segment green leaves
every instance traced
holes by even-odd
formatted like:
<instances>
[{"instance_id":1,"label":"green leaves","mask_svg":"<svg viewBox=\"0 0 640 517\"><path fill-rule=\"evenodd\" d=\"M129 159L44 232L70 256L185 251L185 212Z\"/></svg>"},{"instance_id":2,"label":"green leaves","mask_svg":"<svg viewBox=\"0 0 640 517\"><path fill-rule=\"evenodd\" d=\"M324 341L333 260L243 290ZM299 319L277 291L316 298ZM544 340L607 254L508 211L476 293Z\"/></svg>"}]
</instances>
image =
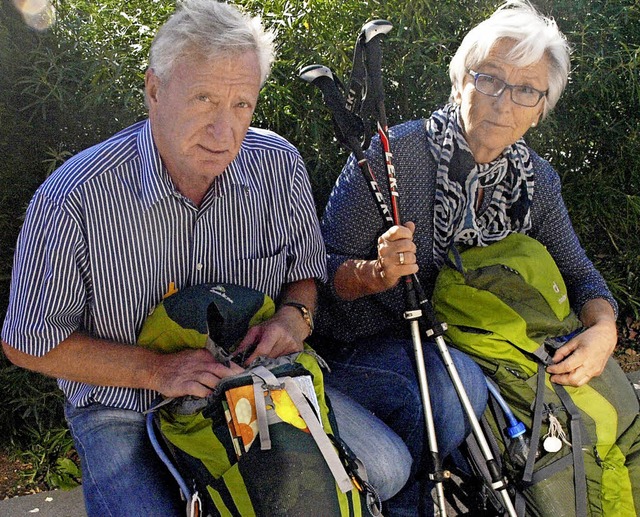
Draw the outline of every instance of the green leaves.
<instances>
[{"instance_id":1,"label":"green leaves","mask_svg":"<svg viewBox=\"0 0 640 517\"><path fill-rule=\"evenodd\" d=\"M30 447L21 452L20 457L21 461L29 464L30 468L21 471L22 483L27 486L39 483L43 480L48 487L68 490L80 484L81 476L79 461L75 452L72 439L67 428L62 425L53 429L41 430L27 428L25 433L31 437Z\"/></svg>"},{"instance_id":2,"label":"green leaves","mask_svg":"<svg viewBox=\"0 0 640 517\"><path fill-rule=\"evenodd\" d=\"M38 33L26 27L10 2L0 3L0 189L0 319L6 310L13 248L26 206L35 188L68 157L146 116L143 95L143 77L153 34L174 9L174 0L57 0L58 23L50 30ZM572 79L552 116L526 136L533 148L550 160L562 177L564 196L582 243L607 280L624 313L640 314L640 5L636 0L537 0L540 10L554 17L574 48ZM426 115L447 101L449 94L448 64L465 33L495 9L497 0L411 0L238 0L250 13L259 13L266 24L277 31L279 56L255 114L255 124L278 132L298 146L308 166L319 214L323 211L329 192L348 154L336 145L331 121L318 91L297 78L299 68L310 63L326 64L345 82L350 71L354 40L365 22L374 19L387 19L395 26L382 43L387 114L390 124ZM63 428L60 393L52 380L12 367L1 357L0 370L5 410L0 421L0 435L39 456L32 458L52 485L65 486L79 476L68 454L69 438L47 429Z\"/></svg>"},{"instance_id":3,"label":"green leaves","mask_svg":"<svg viewBox=\"0 0 640 517\"><path fill-rule=\"evenodd\" d=\"M0 209L0 239L13 243L20 221L19 216L34 189L60 161L145 116L143 80L149 45L156 30L175 8L173 0L123 1L58 0L58 23L47 32L38 33L26 28L12 6L3 3L0 34L7 45L0 46L0 151L6 160L0 166L0 183L11 186L11 204ZM255 124L275 130L298 146L307 163L320 214L348 153L336 145L333 128L319 92L297 78L300 67L315 63L327 64L344 81L348 80L355 37L365 22L377 18L387 19L395 26L382 43L387 111L390 124L426 115L446 102L450 91L447 66L465 33L494 10L495 1L477 0L470 4L449 0L393 0L363 2L359 0L240 0L238 4L251 13L260 13L266 25L277 31L279 56L255 114ZM640 7L635 0L540 0L540 10L554 17L574 48L572 78L555 111L543 125L526 136L534 148L553 162L564 181L564 194L578 232L589 253L608 275L612 262L625 270L640 271L637 255L625 256L623 265L617 250L639 249L636 212L627 209L628 197L640 192ZM619 290L617 281L612 287L623 307L636 309L639 295L635 285ZM9 274L11 245L0 250L0 276ZM629 277L620 271L609 278Z\"/></svg>"}]
</instances>

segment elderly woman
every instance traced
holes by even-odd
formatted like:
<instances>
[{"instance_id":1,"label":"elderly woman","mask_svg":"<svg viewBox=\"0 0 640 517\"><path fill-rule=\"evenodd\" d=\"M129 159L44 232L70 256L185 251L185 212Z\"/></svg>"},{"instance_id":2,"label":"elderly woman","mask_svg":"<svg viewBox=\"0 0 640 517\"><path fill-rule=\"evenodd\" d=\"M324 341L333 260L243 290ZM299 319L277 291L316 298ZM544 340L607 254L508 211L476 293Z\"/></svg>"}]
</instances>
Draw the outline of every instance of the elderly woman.
<instances>
[{"instance_id":1,"label":"elderly woman","mask_svg":"<svg viewBox=\"0 0 640 517\"><path fill-rule=\"evenodd\" d=\"M412 362L413 354L408 325L403 319L404 301L401 277L416 273L428 294L432 291L434 280L452 243L484 246L517 232L528 234L543 243L556 261L569 288L572 306L587 329L557 351L549 370L555 383L579 386L600 374L616 343L616 304L603 280L581 248L561 196L559 176L552 166L527 146L522 136L542 121L557 102L567 82L570 67L568 44L553 21L539 14L527 1L506 1L492 16L469 32L450 63L451 88L450 103L427 119L405 123L389 130L403 218L407 222L386 231L355 159L351 156L335 186L322 221L322 231L327 246L330 281L323 298L317 325L324 336L324 355L331 359L330 383L350 395L381 418L400 435L414 455L414 472L419 472L426 451L421 400ZM449 454L468 434L468 424L447 375L432 345L427 344L424 349L440 454ZM482 413L486 398L484 379L480 371L468 357L452 349L452 355L477 413ZM388 515L417 515L419 505L416 477L389 504ZM374 141L367 155L381 184L385 173L380 142Z\"/></svg>"}]
</instances>

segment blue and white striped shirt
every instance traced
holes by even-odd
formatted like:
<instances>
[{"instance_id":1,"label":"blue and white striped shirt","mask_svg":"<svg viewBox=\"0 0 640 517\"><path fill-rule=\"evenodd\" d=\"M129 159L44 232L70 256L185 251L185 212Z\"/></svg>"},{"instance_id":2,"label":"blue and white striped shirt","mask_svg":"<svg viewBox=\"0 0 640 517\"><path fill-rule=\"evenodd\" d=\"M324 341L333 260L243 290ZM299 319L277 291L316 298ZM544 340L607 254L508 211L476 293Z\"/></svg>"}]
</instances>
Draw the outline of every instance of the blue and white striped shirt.
<instances>
[{"instance_id":1,"label":"blue and white striped shirt","mask_svg":"<svg viewBox=\"0 0 640 517\"><path fill-rule=\"evenodd\" d=\"M31 201L18 242L14 262L10 301L1 337L12 346L31 355L42 356L75 331L83 330L98 338L133 344L146 316L170 289L207 282L230 282L257 289L277 300L283 284L309 278L325 279L325 254L307 174L299 152L288 142L272 132L250 128L236 158L214 182L199 209L175 189L152 139L149 120L136 124L71 158L40 186ZM157 393L145 390L94 386L59 379L60 388L74 405L83 406L93 402L140 411L145 410Z\"/></svg>"}]
</instances>

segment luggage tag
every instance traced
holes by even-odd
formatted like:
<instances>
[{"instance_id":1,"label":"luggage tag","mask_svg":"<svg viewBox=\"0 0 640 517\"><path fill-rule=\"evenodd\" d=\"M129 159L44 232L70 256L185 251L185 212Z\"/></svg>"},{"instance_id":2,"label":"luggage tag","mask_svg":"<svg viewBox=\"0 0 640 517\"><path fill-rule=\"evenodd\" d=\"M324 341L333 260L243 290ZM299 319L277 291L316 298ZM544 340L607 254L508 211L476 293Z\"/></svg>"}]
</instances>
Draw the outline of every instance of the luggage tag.
<instances>
[{"instance_id":1,"label":"luggage tag","mask_svg":"<svg viewBox=\"0 0 640 517\"><path fill-rule=\"evenodd\" d=\"M200 517L202 508L202 502L200 497L197 491L195 491L192 496L189 506L189 512L188 517Z\"/></svg>"},{"instance_id":2,"label":"luggage tag","mask_svg":"<svg viewBox=\"0 0 640 517\"><path fill-rule=\"evenodd\" d=\"M561 450L564 443L571 447L571 443L567 439L565 431L563 430L560 422L554 414L550 412L548 415L549 421L549 431L543 437L543 448L546 452L555 453Z\"/></svg>"}]
</instances>

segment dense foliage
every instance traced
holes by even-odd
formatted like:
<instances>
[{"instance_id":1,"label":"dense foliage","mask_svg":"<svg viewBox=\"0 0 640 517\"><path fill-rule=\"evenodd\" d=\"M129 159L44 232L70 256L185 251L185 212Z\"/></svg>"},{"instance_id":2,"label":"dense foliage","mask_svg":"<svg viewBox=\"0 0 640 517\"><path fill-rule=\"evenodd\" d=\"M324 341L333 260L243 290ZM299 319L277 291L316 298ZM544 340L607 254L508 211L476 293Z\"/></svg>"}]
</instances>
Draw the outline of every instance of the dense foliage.
<instances>
[{"instance_id":1,"label":"dense foliage","mask_svg":"<svg viewBox=\"0 0 640 517\"><path fill-rule=\"evenodd\" d=\"M28 200L47 174L71 155L145 116L142 88L148 48L154 32L173 9L172 0L57 0L57 22L49 30L38 32L27 27L11 1L0 2L0 188L0 319L6 308L13 247ZM537 6L554 17L574 47L572 80L551 117L526 137L533 147L552 162L562 176L565 198L577 231L588 253L606 277L624 313L637 315L640 310L640 73L640 6L636 0L538 0ZM255 124L278 131L298 146L309 168L319 213L346 156L333 139L333 129L318 92L297 78L300 66L323 62L347 80L354 38L365 21L379 17L391 21L395 27L384 41L385 83L389 124L426 115L447 100L450 88L446 66L465 32L495 9L497 0L412 0L239 0L249 11L261 13L267 25L278 31L279 57L255 115ZM35 410L21 400L21 384L32 375L11 368L0 362L5 402L0 423L0 435L23 444L31 438L17 430L27 426L41 433L59 416L57 401L32 399L55 389L50 381L33 379L24 398L45 409Z\"/></svg>"}]
</instances>

